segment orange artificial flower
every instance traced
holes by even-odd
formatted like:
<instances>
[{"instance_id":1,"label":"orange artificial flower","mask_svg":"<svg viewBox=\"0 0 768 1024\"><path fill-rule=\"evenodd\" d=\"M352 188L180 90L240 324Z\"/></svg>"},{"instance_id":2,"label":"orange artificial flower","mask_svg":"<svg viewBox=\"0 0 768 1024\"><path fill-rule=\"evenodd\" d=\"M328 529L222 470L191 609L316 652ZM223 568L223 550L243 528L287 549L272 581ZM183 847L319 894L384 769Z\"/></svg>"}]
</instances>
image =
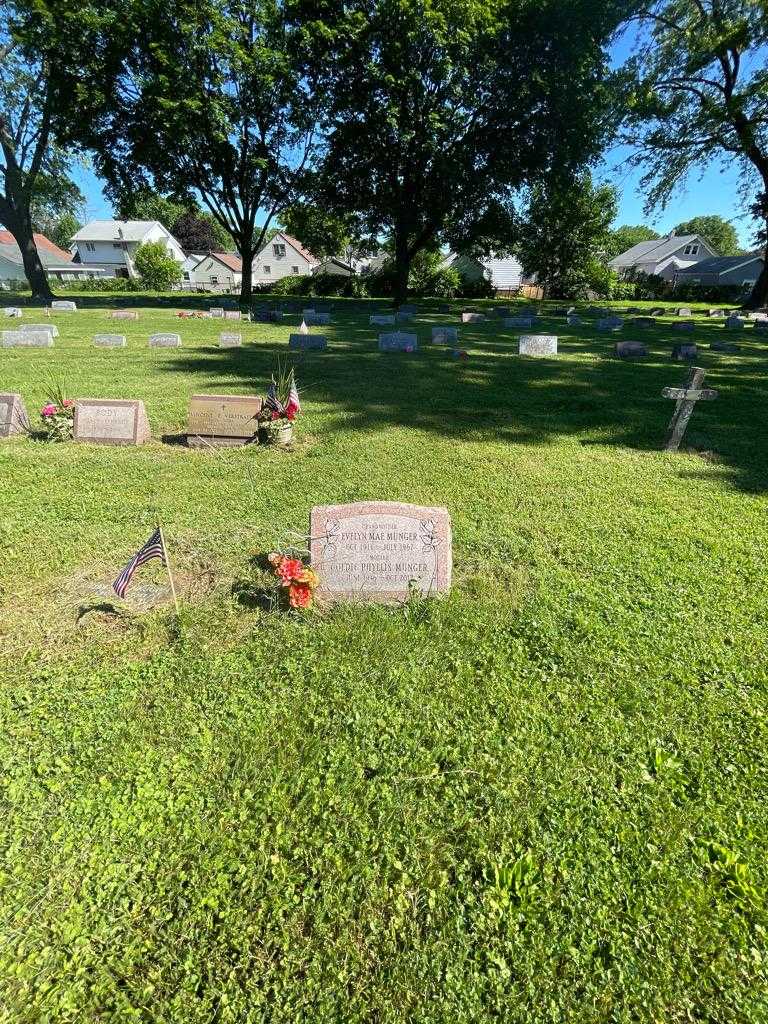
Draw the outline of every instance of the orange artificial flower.
<instances>
[{"instance_id":1,"label":"orange artificial flower","mask_svg":"<svg viewBox=\"0 0 768 1024\"><path fill-rule=\"evenodd\" d=\"M276 567L276 571L285 587L295 581L300 581L304 571L304 567L301 561L297 559L284 558Z\"/></svg>"},{"instance_id":2,"label":"orange artificial flower","mask_svg":"<svg viewBox=\"0 0 768 1024\"><path fill-rule=\"evenodd\" d=\"M289 588L289 603L292 608L309 608L312 603L312 590L307 584L301 583L292 583Z\"/></svg>"}]
</instances>

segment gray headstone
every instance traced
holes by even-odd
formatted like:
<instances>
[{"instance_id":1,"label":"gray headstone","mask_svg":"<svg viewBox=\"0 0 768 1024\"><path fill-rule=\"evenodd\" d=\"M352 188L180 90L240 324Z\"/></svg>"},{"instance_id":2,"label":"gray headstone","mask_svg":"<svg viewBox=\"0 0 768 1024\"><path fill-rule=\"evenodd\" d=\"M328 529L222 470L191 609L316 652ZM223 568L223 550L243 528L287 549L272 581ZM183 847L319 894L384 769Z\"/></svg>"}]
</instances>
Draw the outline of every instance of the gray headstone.
<instances>
[{"instance_id":1,"label":"gray headstone","mask_svg":"<svg viewBox=\"0 0 768 1024\"><path fill-rule=\"evenodd\" d=\"M518 327L530 329L534 324L534 317L530 316L515 316L504 318L503 325L506 328L514 328Z\"/></svg>"},{"instance_id":2,"label":"gray headstone","mask_svg":"<svg viewBox=\"0 0 768 1024\"><path fill-rule=\"evenodd\" d=\"M209 309L209 313L212 318L223 318L225 311L223 307L213 307Z\"/></svg>"},{"instance_id":3,"label":"gray headstone","mask_svg":"<svg viewBox=\"0 0 768 1024\"><path fill-rule=\"evenodd\" d=\"M431 340L433 344L445 344L458 342L458 327L438 326L431 329Z\"/></svg>"},{"instance_id":4,"label":"gray headstone","mask_svg":"<svg viewBox=\"0 0 768 1024\"><path fill-rule=\"evenodd\" d=\"M394 502L361 502L353 504L313 507L310 520L311 563L321 579L317 592L318 601L402 602L414 591L425 597L449 591L451 583L452 547L450 516L445 508L419 506Z\"/></svg>"},{"instance_id":5,"label":"gray headstone","mask_svg":"<svg viewBox=\"0 0 768 1024\"><path fill-rule=\"evenodd\" d=\"M634 341L620 341L616 343L614 351L617 357L622 359L646 357L648 354L648 350L645 344Z\"/></svg>"},{"instance_id":6,"label":"gray headstone","mask_svg":"<svg viewBox=\"0 0 768 1024\"><path fill-rule=\"evenodd\" d=\"M676 315L680 317L688 317L692 316L692 312L690 308L687 307L677 308Z\"/></svg>"},{"instance_id":7,"label":"gray headstone","mask_svg":"<svg viewBox=\"0 0 768 1024\"><path fill-rule=\"evenodd\" d=\"M672 328L677 331L690 333L694 331L695 327L695 323L692 321L683 321L672 324Z\"/></svg>"},{"instance_id":8,"label":"gray headstone","mask_svg":"<svg viewBox=\"0 0 768 1024\"><path fill-rule=\"evenodd\" d=\"M418 339L416 334L400 332L383 333L378 336L378 347L379 351L388 352L402 351L407 352L416 352L418 349Z\"/></svg>"},{"instance_id":9,"label":"gray headstone","mask_svg":"<svg viewBox=\"0 0 768 1024\"><path fill-rule=\"evenodd\" d=\"M673 346L672 355L672 359L676 361L688 361L697 358L698 352L696 344L690 343L685 343Z\"/></svg>"},{"instance_id":10,"label":"gray headstone","mask_svg":"<svg viewBox=\"0 0 768 1024\"><path fill-rule=\"evenodd\" d=\"M656 323L655 317L637 316L632 321L632 325L639 327L654 327Z\"/></svg>"},{"instance_id":11,"label":"gray headstone","mask_svg":"<svg viewBox=\"0 0 768 1024\"><path fill-rule=\"evenodd\" d=\"M136 321L139 319L139 315L138 311L130 310L114 310L111 314L111 319L129 320Z\"/></svg>"},{"instance_id":12,"label":"gray headstone","mask_svg":"<svg viewBox=\"0 0 768 1024\"><path fill-rule=\"evenodd\" d=\"M299 333L297 334L291 334L289 338L289 348L300 350L323 350L327 349L327 340L325 336L321 335L303 334Z\"/></svg>"},{"instance_id":13,"label":"gray headstone","mask_svg":"<svg viewBox=\"0 0 768 1024\"><path fill-rule=\"evenodd\" d=\"M520 337L518 351L521 356L543 357L554 356L558 355L558 340L557 336L547 335L524 335Z\"/></svg>"},{"instance_id":14,"label":"gray headstone","mask_svg":"<svg viewBox=\"0 0 768 1024\"><path fill-rule=\"evenodd\" d=\"M0 397L0 438L7 438L19 434L24 434L29 426L29 422L25 406L21 395L17 393L2 393Z\"/></svg>"},{"instance_id":15,"label":"gray headstone","mask_svg":"<svg viewBox=\"0 0 768 1024\"><path fill-rule=\"evenodd\" d=\"M94 346L107 348L126 347L127 341L125 335L111 334L98 334L93 336L93 342Z\"/></svg>"},{"instance_id":16,"label":"gray headstone","mask_svg":"<svg viewBox=\"0 0 768 1024\"><path fill-rule=\"evenodd\" d=\"M462 312L461 317L462 323L476 323L485 322L487 318L484 314L473 312Z\"/></svg>"},{"instance_id":17,"label":"gray headstone","mask_svg":"<svg viewBox=\"0 0 768 1024\"><path fill-rule=\"evenodd\" d=\"M369 324L383 326L395 324L395 315L375 314L369 317Z\"/></svg>"},{"instance_id":18,"label":"gray headstone","mask_svg":"<svg viewBox=\"0 0 768 1024\"><path fill-rule=\"evenodd\" d=\"M307 325L329 325L331 321L331 314L328 312L322 312L316 311L309 314L305 314L304 319Z\"/></svg>"},{"instance_id":19,"label":"gray headstone","mask_svg":"<svg viewBox=\"0 0 768 1024\"><path fill-rule=\"evenodd\" d=\"M232 320L239 321L241 318L241 312L238 310L224 310L224 319L228 320Z\"/></svg>"},{"instance_id":20,"label":"gray headstone","mask_svg":"<svg viewBox=\"0 0 768 1024\"><path fill-rule=\"evenodd\" d=\"M69 312L76 311L77 307L75 301L65 300L56 300L51 302L50 308L55 311L64 312Z\"/></svg>"},{"instance_id":21,"label":"gray headstone","mask_svg":"<svg viewBox=\"0 0 768 1024\"><path fill-rule=\"evenodd\" d=\"M20 331L2 331L2 347L53 347L54 343L53 335L48 331L18 330Z\"/></svg>"},{"instance_id":22,"label":"gray headstone","mask_svg":"<svg viewBox=\"0 0 768 1024\"><path fill-rule=\"evenodd\" d=\"M75 404L73 440L79 442L118 446L143 444L150 439L151 433L143 402L138 400L78 399Z\"/></svg>"},{"instance_id":23,"label":"gray headstone","mask_svg":"<svg viewBox=\"0 0 768 1024\"><path fill-rule=\"evenodd\" d=\"M22 309L18 307L6 307L4 310L5 317L10 318L21 318L23 315Z\"/></svg>"},{"instance_id":24,"label":"gray headstone","mask_svg":"<svg viewBox=\"0 0 768 1024\"><path fill-rule=\"evenodd\" d=\"M596 322L596 329L601 332L611 332L621 330L623 327L623 322L622 318L612 317L598 319Z\"/></svg>"},{"instance_id":25,"label":"gray headstone","mask_svg":"<svg viewBox=\"0 0 768 1024\"><path fill-rule=\"evenodd\" d=\"M731 316L726 319L725 325L727 329L743 329L746 323L745 319L738 316Z\"/></svg>"},{"instance_id":26,"label":"gray headstone","mask_svg":"<svg viewBox=\"0 0 768 1024\"><path fill-rule=\"evenodd\" d=\"M227 348L240 347L242 343L242 333L221 332L219 336L219 348Z\"/></svg>"},{"instance_id":27,"label":"gray headstone","mask_svg":"<svg viewBox=\"0 0 768 1024\"><path fill-rule=\"evenodd\" d=\"M50 323L38 324L25 324L19 329L23 331L47 331L54 337L59 337L59 331L55 323Z\"/></svg>"},{"instance_id":28,"label":"gray headstone","mask_svg":"<svg viewBox=\"0 0 768 1024\"><path fill-rule=\"evenodd\" d=\"M158 333L150 336L149 341L149 347L181 347L182 343L180 335L176 333Z\"/></svg>"},{"instance_id":29,"label":"gray headstone","mask_svg":"<svg viewBox=\"0 0 768 1024\"><path fill-rule=\"evenodd\" d=\"M663 316L665 315L665 308L661 307L654 307L649 310L649 315L654 317Z\"/></svg>"},{"instance_id":30,"label":"gray headstone","mask_svg":"<svg viewBox=\"0 0 768 1024\"><path fill-rule=\"evenodd\" d=\"M731 354L736 353L740 351L740 346L737 345L731 342L716 340L711 343L710 348L711 350Z\"/></svg>"},{"instance_id":31,"label":"gray headstone","mask_svg":"<svg viewBox=\"0 0 768 1024\"><path fill-rule=\"evenodd\" d=\"M707 315L711 318L725 318L726 314L725 310L721 309L709 309Z\"/></svg>"}]
</instances>

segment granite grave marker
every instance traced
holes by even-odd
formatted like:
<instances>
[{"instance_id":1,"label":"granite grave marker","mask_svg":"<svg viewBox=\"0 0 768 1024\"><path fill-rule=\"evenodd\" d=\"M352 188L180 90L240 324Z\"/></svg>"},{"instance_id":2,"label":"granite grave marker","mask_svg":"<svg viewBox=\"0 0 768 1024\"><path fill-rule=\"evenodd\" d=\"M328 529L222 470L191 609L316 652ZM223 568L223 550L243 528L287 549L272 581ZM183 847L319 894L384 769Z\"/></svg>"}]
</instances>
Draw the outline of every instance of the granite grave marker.
<instances>
[{"instance_id":1,"label":"granite grave marker","mask_svg":"<svg viewBox=\"0 0 768 1024\"><path fill-rule=\"evenodd\" d=\"M73 440L77 442L119 446L143 444L150 439L151 433L143 402L138 400L78 399L75 404Z\"/></svg>"}]
</instances>

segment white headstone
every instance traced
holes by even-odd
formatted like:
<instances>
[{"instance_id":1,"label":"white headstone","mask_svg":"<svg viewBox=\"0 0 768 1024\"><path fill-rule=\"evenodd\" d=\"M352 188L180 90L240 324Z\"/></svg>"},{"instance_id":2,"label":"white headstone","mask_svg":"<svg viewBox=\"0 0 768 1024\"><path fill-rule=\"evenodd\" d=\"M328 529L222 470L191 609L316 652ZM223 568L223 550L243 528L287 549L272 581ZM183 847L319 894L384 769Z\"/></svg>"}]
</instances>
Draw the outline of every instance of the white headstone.
<instances>
[{"instance_id":1,"label":"white headstone","mask_svg":"<svg viewBox=\"0 0 768 1024\"><path fill-rule=\"evenodd\" d=\"M127 343L126 336L117 334L98 334L93 336L93 343L95 347L111 348L122 347L126 347Z\"/></svg>"},{"instance_id":2,"label":"white headstone","mask_svg":"<svg viewBox=\"0 0 768 1024\"><path fill-rule=\"evenodd\" d=\"M431 328L431 339L433 344L439 344L458 343L458 327L439 326Z\"/></svg>"},{"instance_id":3,"label":"white headstone","mask_svg":"<svg viewBox=\"0 0 768 1024\"><path fill-rule=\"evenodd\" d=\"M55 300L51 302L50 308L52 311L67 312L77 311L77 306L75 302L70 300Z\"/></svg>"},{"instance_id":4,"label":"white headstone","mask_svg":"<svg viewBox=\"0 0 768 1024\"><path fill-rule=\"evenodd\" d=\"M557 336L545 335L522 335L519 340L519 355L538 357L556 356L558 353L558 340Z\"/></svg>"},{"instance_id":5,"label":"white headstone","mask_svg":"<svg viewBox=\"0 0 768 1024\"><path fill-rule=\"evenodd\" d=\"M58 327L52 323L48 323L44 324L26 324L20 327L21 332L36 331L45 331L49 333L54 337L59 337L59 332Z\"/></svg>"},{"instance_id":6,"label":"white headstone","mask_svg":"<svg viewBox=\"0 0 768 1024\"><path fill-rule=\"evenodd\" d=\"M149 347L180 347L182 343L180 335L176 333L158 333L150 336L149 341Z\"/></svg>"},{"instance_id":7,"label":"white headstone","mask_svg":"<svg viewBox=\"0 0 768 1024\"><path fill-rule=\"evenodd\" d=\"M242 337L241 333L221 332L219 336L219 348L225 348L240 347L242 343Z\"/></svg>"},{"instance_id":8,"label":"white headstone","mask_svg":"<svg viewBox=\"0 0 768 1024\"><path fill-rule=\"evenodd\" d=\"M5 317L10 318L21 318L23 314L21 308L17 307L6 307L4 310Z\"/></svg>"},{"instance_id":9,"label":"white headstone","mask_svg":"<svg viewBox=\"0 0 768 1024\"><path fill-rule=\"evenodd\" d=\"M21 330L17 331L2 331L2 347L53 347L54 343L53 337L51 333L47 331L38 331Z\"/></svg>"},{"instance_id":10,"label":"white headstone","mask_svg":"<svg viewBox=\"0 0 768 1024\"><path fill-rule=\"evenodd\" d=\"M402 351L410 353L418 351L418 339L416 334L412 334L401 332L392 332L378 335L378 350L387 352Z\"/></svg>"}]
</instances>

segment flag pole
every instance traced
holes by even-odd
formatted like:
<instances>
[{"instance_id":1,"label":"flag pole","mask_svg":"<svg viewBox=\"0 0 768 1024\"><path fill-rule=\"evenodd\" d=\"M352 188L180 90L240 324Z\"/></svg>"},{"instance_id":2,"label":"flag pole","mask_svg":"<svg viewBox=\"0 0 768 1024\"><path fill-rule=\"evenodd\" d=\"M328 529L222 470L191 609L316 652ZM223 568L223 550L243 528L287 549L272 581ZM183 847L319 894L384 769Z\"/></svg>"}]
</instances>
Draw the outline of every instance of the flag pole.
<instances>
[{"instance_id":1,"label":"flag pole","mask_svg":"<svg viewBox=\"0 0 768 1024\"><path fill-rule=\"evenodd\" d=\"M179 604L166 545L162 526L159 515L157 517L157 527L160 534L161 543L164 554L164 559L175 607L177 617L179 614Z\"/></svg>"}]
</instances>

